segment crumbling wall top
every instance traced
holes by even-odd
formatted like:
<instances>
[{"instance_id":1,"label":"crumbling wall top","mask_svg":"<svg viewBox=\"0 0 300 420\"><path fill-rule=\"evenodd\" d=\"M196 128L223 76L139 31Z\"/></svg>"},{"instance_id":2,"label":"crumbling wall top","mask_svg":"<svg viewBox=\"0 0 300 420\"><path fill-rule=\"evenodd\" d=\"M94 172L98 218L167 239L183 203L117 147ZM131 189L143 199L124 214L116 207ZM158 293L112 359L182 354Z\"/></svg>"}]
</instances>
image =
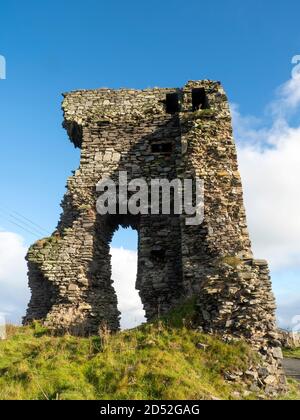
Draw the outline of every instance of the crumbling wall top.
<instances>
[{"instance_id":1,"label":"crumbling wall top","mask_svg":"<svg viewBox=\"0 0 300 420\"><path fill-rule=\"evenodd\" d=\"M90 124L106 125L113 124L122 124L126 123L137 124L142 121L152 121L156 118L170 118L170 114L167 109L167 101L168 95L173 94L178 95L178 112L193 112L192 97L193 90L204 89L209 108L221 117L229 117L229 111L227 98L220 82L216 82L208 80L201 80L199 81L190 81L182 88L156 88L139 90L133 89L113 89L79 90L63 94L64 98L62 106L64 114L64 125L72 142L74 143L76 147L80 147L82 138L82 128Z\"/></svg>"}]
</instances>

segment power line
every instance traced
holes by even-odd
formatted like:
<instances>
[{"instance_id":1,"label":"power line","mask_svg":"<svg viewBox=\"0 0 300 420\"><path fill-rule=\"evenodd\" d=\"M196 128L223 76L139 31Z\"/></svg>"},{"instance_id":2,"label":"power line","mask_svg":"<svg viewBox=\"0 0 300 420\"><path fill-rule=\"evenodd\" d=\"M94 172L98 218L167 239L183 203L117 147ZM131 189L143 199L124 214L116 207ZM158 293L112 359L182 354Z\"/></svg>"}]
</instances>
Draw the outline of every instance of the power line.
<instances>
[{"instance_id":1,"label":"power line","mask_svg":"<svg viewBox=\"0 0 300 420\"><path fill-rule=\"evenodd\" d=\"M51 235L51 233L30 219L20 213L13 210L8 209L8 207L1 205L0 210L3 213L5 218L11 223L12 223L33 234L33 230L36 237L38 235L44 236L45 234L47 235ZM16 223L6 218L8 216L18 222L19 223Z\"/></svg>"},{"instance_id":2,"label":"power line","mask_svg":"<svg viewBox=\"0 0 300 420\"><path fill-rule=\"evenodd\" d=\"M17 223L14 222L8 219L6 219L8 222L20 228L28 233L32 235L36 238L38 238L38 235L37 234L22 226Z\"/></svg>"},{"instance_id":3,"label":"power line","mask_svg":"<svg viewBox=\"0 0 300 420\"><path fill-rule=\"evenodd\" d=\"M29 222L33 225L35 226L48 235L52 234L51 233L39 225L28 218L19 213L15 211L13 211L13 213L20 217Z\"/></svg>"},{"instance_id":4,"label":"power line","mask_svg":"<svg viewBox=\"0 0 300 420\"><path fill-rule=\"evenodd\" d=\"M44 236L46 234L42 232L21 219L11 214L8 214L9 218L5 215L1 209L0 210L0 211L9 222L13 221L18 222L18 224L30 230L31 231L35 232L36 235ZM12 218L13 220L10 219Z\"/></svg>"},{"instance_id":5,"label":"power line","mask_svg":"<svg viewBox=\"0 0 300 420\"><path fill-rule=\"evenodd\" d=\"M6 212L8 214L13 217L16 217L12 215L15 214L18 218L21 218L25 220L36 227L40 230L45 232L45 233L49 234L49 233L46 229L39 225L35 222L30 219L19 212L12 209L3 204L1 205L0 206L0 210L2 206L2 211ZM13 214L11 214L12 212Z\"/></svg>"}]
</instances>

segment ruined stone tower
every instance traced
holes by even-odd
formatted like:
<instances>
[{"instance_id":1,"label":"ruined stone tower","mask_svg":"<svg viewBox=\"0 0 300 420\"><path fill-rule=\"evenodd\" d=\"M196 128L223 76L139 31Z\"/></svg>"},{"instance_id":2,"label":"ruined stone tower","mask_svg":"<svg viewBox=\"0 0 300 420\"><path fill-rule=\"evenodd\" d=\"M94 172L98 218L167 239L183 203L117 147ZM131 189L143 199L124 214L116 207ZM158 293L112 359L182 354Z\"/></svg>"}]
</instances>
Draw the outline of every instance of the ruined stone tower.
<instances>
[{"instance_id":1,"label":"ruined stone tower","mask_svg":"<svg viewBox=\"0 0 300 420\"><path fill-rule=\"evenodd\" d=\"M64 95L64 125L72 142L81 149L80 167L68 181L67 192L62 204L63 213L57 228L52 237L40 240L30 248L28 255L29 280L32 296L24 323L40 319L53 330L85 334L96 333L104 321L112 331L119 328L119 313L111 276L110 243L113 235L119 226L130 227L138 231L138 272L136 285L149 320L168 311L175 305L191 296L196 296L199 310L199 323L206 330L241 336L266 344L275 339L275 306L267 262L253 259L246 221L242 190L228 102L220 83L209 81L190 82L182 89L111 90L105 89L72 92ZM144 178L149 182L152 178L185 179L200 177L205 183L205 220L200 226L190 226L185 223L187 215L98 215L96 208L97 193L96 184L105 176L117 181L119 171L126 171L129 179Z\"/></svg>"}]
</instances>

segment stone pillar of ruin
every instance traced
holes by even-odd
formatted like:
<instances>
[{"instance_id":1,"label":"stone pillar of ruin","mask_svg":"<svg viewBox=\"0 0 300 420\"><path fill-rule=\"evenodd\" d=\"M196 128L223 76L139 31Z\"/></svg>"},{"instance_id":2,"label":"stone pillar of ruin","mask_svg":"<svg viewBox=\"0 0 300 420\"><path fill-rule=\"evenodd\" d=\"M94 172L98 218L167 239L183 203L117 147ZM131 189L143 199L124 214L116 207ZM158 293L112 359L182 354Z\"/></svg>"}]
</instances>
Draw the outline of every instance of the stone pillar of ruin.
<instances>
[{"instance_id":1,"label":"stone pillar of ruin","mask_svg":"<svg viewBox=\"0 0 300 420\"><path fill-rule=\"evenodd\" d=\"M63 214L54 235L36 242L28 251L29 280L32 296L24 323L39 320L57 332L67 331L78 335L95 334L104 322L113 332L119 329L119 313L111 273L110 242L115 231L121 226L137 229L139 239L137 285L148 320L167 313L172 307L192 296L197 300L199 326L206 332L220 334L226 338L245 338L260 351L266 367L261 373L260 382L272 388L283 380L279 367L281 355L276 329L275 306L267 261L253 259L247 226L242 187L227 97L218 81L191 81L181 89L112 90L106 89L70 92L63 96L64 125L72 142L81 149L80 167L68 181L67 191L62 204ZM141 177L150 185L151 179L200 179L204 181L204 223L192 226L187 224L188 214L151 215L127 214L99 215L95 205L99 196L95 186L101 179L109 177L118 185L120 172L127 172L128 181Z\"/></svg>"}]
</instances>

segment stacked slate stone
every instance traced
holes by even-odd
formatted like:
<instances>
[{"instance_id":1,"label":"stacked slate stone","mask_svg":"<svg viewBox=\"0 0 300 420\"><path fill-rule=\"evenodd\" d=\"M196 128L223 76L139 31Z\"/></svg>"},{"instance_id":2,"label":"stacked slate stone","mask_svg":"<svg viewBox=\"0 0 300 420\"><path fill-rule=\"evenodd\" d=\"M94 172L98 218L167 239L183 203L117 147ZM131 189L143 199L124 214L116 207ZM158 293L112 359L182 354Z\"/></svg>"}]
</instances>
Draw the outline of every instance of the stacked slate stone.
<instances>
[{"instance_id":1,"label":"stacked slate stone","mask_svg":"<svg viewBox=\"0 0 300 420\"><path fill-rule=\"evenodd\" d=\"M113 332L119 329L119 313L111 273L110 243L114 233L120 226L137 229L139 239L137 285L148 320L167 313L174 306L192 296L198 297L198 325L207 332L221 334L226 338L246 338L261 354L264 365L255 379L260 387L267 387L269 391L278 390L285 381L280 366L281 352L275 322L275 306L267 262L253 259L243 200L243 193L232 129L228 100L220 83L205 80L190 82L182 89L111 90L105 89L72 92L64 95L63 109L65 118L64 125L74 146L81 148L80 167L68 181L67 192L62 203L63 213L53 237L40 240L30 248L28 255L29 279L32 296L24 323L40 320L55 331L84 335L97 333L103 323ZM192 226L186 223L187 215L118 214L101 216L97 213L96 202L99 196L95 187L101 179L110 177L118 184L120 171L127 171L128 180L143 178L150 184L151 179L203 179L205 188L204 224Z\"/></svg>"}]
</instances>

